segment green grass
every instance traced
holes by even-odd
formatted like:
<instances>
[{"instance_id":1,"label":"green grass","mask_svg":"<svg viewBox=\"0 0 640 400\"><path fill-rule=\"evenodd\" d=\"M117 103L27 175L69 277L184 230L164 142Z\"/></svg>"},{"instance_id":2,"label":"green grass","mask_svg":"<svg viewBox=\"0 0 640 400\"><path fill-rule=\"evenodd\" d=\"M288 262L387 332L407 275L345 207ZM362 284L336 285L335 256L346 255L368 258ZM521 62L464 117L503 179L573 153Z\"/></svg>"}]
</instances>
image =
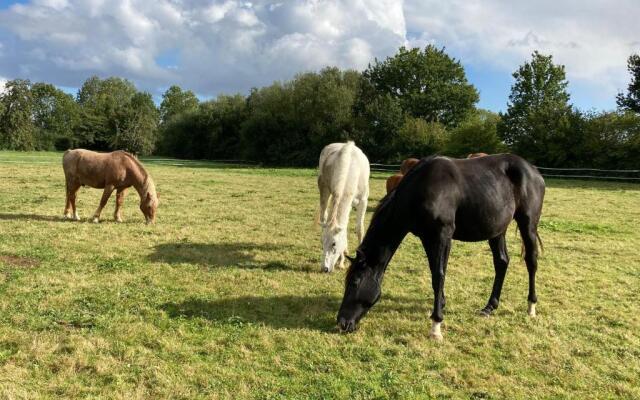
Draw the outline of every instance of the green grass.
<instances>
[{"instance_id":1,"label":"green grass","mask_svg":"<svg viewBox=\"0 0 640 400\"><path fill-rule=\"evenodd\" d=\"M388 268L382 298L352 335L341 335L335 331L335 317L342 295L344 271L321 275L319 230L312 225L318 198L314 170L292 169L231 168L205 162L175 164L156 160L146 163L157 184L161 200L157 226L144 226L135 190L127 195L123 225L112 222L114 199L104 211L102 224L88 223L102 191L82 188L78 200L81 223L62 221L65 194L60 153L0 153L0 397L12 399L59 398L228 398L269 399L292 398L640 398L640 351L640 185L606 182L549 180L540 233L546 247L538 271L538 317L531 319L526 316L527 278L513 224L507 238L512 259L498 311L490 318L477 317L489 296L494 274L487 243L454 243L447 278L447 302L442 344L428 340L432 294L426 259L417 238L407 237ZM384 193L384 176L376 174L371 181L371 209ZM356 247L352 220L350 237L351 251Z\"/></svg>"}]
</instances>

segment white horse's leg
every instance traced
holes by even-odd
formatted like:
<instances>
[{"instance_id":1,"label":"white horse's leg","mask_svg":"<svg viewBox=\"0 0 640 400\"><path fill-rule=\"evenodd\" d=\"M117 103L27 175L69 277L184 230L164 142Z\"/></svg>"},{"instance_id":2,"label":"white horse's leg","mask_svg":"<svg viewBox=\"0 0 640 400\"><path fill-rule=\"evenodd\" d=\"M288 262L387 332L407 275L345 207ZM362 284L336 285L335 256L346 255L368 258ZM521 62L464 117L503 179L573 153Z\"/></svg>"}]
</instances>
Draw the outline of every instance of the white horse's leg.
<instances>
[{"instance_id":1,"label":"white horse's leg","mask_svg":"<svg viewBox=\"0 0 640 400\"><path fill-rule=\"evenodd\" d=\"M320 199L319 222L324 225L327 221L327 208L330 196L330 192L328 188L323 184L319 180L318 185L320 193Z\"/></svg>"},{"instance_id":2,"label":"white horse's leg","mask_svg":"<svg viewBox=\"0 0 640 400\"><path fill-rule=\"evenodd\" d=\"M368 201L366 197L360 199L357 205L356 212L356 231L359 243L362 243L364 236L364 221L367 208L367 203Z\"/></svg>"},{"instance_id":3,"label":"white horse's leg","mask_svg":"<svg viewBox=\"0 0 640 400\"><path fill-rule=\"evenodd\" d=\"M94 223L98 223L102 210L106 205L114 189L114 185L107 185L104 189L102 197L99 205L95 212L93 217L93 221Z\"/></svg>"}]
</instances>

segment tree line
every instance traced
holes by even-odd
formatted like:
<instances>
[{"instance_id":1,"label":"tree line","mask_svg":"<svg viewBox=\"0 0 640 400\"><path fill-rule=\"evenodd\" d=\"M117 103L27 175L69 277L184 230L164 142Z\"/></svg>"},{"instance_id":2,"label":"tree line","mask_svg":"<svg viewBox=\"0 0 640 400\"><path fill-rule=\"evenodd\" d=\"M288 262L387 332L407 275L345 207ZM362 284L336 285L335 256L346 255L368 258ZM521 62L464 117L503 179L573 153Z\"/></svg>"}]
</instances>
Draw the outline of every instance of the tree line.
<instances>
[{"instance_id":1,"label":"tree line","mask_svg":"<svg viewBox=\"0 0 640 400\"><path fill-rule=\"evenodd\" d=\"M467 79L461 63L447 54L444 49L430 45L422 49L400 49L394 56L374 61L362 72L329 67L317 72L300 73L291 80L252 89L248 95L221 95L212 100L200 101L192 91L172 85L164 94L158 108L149 93L140 91L128 80L115 77L103 79L94 76L86 80L75 97L50 84L18 79L7 82L0 96L0 148L16 150L61 150L78 147L100 150L124 149L140 155L156 154L191 159L244 159L273 165L314 166L321 148L331 142L353 139L375 162L397 162L405 158L439 154L461 157L474 152L494 153L508 151L521 155L537 165L557 167L640 168L640 55L630 55L628 65L631 80L626 91L617 95L615 111L581 111L571 104L564 67L554 63L552 56L535 53L513 73L514 81L505 113L496 113L478 108L479 92Z\"/></svg>"}]
</instances>

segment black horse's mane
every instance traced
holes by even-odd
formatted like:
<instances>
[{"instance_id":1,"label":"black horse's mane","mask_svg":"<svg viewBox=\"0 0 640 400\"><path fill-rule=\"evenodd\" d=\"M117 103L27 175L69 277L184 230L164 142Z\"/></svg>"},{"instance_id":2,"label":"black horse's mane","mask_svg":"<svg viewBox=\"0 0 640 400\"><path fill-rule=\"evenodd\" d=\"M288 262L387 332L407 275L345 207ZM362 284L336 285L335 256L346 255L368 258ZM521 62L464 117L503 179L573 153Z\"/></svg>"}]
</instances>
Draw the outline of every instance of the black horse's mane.
<instances>
[{"instance_id":1,"label":"black horse's mane","mask_svg":"<svg viewBox=\"0 0 640 400\"><path fill-rule=\"evenodd\" d=\"M427 157L422 158L416 165L407 172L402 179L399 184L395 189L388 193L381 199L376 208L372 217L372 223L379 214L391 204L392 204L397 192L410 181L412 176L416 174L418 170L420 170L430 161L439 155L432 155Z\"/></svg>"},{"instance_id":2,"label":"black horse's mane","mask_svg":"<svg viewBox=\"0 0 640 400\"><path fill-rule=\"evenodd\" d=\"M397 191L407 184L405 183L410 180L412 176L416 174L420 170L430 161L439 155L431 155L423 158L412 168L408 171L395 189L385 195L380 201L376 207L370 223L370 227L374 224L381 223L381 213L394 205ZM347 283L354 272L354 265L357 264L350 259L351 264L347 271L345 278L345 283Z\"/></svg>"}]
</instances>

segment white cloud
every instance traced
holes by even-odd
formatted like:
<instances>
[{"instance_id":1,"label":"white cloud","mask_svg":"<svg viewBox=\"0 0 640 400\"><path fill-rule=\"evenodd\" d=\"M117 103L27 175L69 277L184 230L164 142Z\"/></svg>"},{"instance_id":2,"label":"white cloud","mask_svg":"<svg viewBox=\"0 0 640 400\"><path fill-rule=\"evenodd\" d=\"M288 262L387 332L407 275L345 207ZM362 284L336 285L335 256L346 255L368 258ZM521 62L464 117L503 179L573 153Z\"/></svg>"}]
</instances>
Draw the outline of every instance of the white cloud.
<instances>
[{"instance_id":1,"label":"white cloud","mask_svg":"<svg viewBox=\"0 0 640 400\"><path fill-rule=\"evenodd\" d=\"M482 64L512 72L536 50L553 55L556 62L565 64L568 78L571 84L586 85L606 96L613 98L617 90L625 87L628 80L626 69L626 59L632 53L640 50L638 23L640 19L640 4L635 0L625 0L609 1L605 0L577 1L542 0L533 2L517 2L502 0L450 0L446 2L431 0L409 0L404 6L409 31L416 33L411 40L411 44L437 43L462 56L464 62Z\"/></svg>"},{"instance_id":2,"label":"white cloud","mask_svg":"<svg viewBox=\"0 0 640 400\"><path fill-rule=\"evenodd\" d=\"M7 83L7 79L0 77L0 94L4 93L5 89L5 84Z\"/></svg>"},{"instance_id":3,"label":"white cloud","mask_svg":"<svg viewBox=\"0 0 640 400\"><path fill-rule=\"evenodd\" d=\"M390 0L311 0L291 2L212 0L35 0L27 4L17 4L0 13L0 24L17 39L11 49L5 49L5 61L9 58L14 61L9 65L0 58L0 74L11 76L29 74L30 79L44 80L67 86L78 86L91 74L123 76L154 92L175 82L205 95L213 95L221 91L247 91L250 87L268 84L275 80L289 79L297 72L318 69L328 65L335 65L345 68L364 68L373 57L383 57L393 53L401 45L406 43L402 2ZM159 66L157 58L170 52L180 59Z\"/></svg>"},{"instance_id":4,"label":"white cloud","mask_svg":"<svg viewBox=\"0 0 640 400\"><path fill-rule=\"evenodd\" d=\"M297 72L318 69L327 65L363 69L374 57L383 58L396 52L398 47L406 44L423 46L428 43L444 46L466 64L503 71L507 76L535 50L553 54L557 62L565 64L571 85L582 83L600 95L612 98L617 90L624 88L628 79L625 67L627 55L640 50L637 22L640 18L640 4L635 0L552 1L516 2L501 0L304 0L297 1L180 0L34 0L26 4L15 4L0 13L0 75L48 81L63 86L78 86L91 74L123 76L133 80L142 87L155 92L174 83L193 89L203 95L240 91L291 77ZM159 63L157 59L169 53L176 59Z\"/></svg>"}]
</instances>

